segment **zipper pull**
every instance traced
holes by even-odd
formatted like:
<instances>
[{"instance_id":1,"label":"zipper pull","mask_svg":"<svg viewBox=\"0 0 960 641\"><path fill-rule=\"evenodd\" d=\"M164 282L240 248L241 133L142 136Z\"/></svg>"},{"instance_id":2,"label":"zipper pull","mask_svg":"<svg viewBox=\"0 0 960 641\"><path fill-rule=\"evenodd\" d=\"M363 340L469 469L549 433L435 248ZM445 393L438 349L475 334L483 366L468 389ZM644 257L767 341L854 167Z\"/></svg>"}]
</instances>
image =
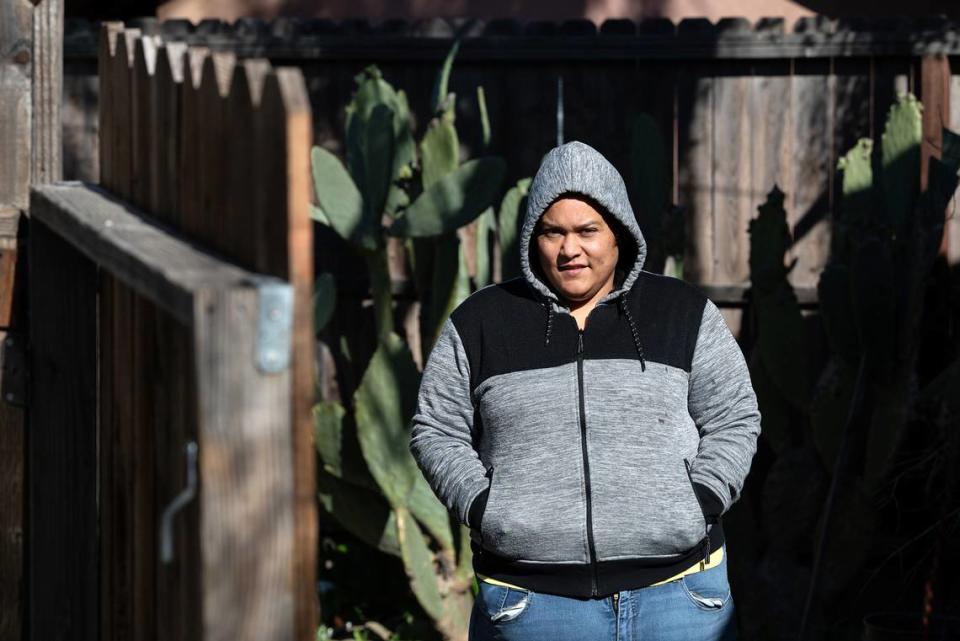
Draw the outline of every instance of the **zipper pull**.
<instances>
[{"instance_id":1,"label":"zipper pull","mask_svg":"<svg viewBox=\"0 0 960 641\"><path fill-rule=\"evenodd\" d=\"M582 354L583 352L583 329L579 329L578 332L578 354Z\"/></svg>"},{"instance_id":2,"label":"zipper pull","mask_svg":"<svg viewBox=\"0 0 960 641\"><path fill-rule=\"evenodd\" d=\"M615 592L613 595L613 608L615 613L618 613L618 611L619 593Z\"/></svg>"}]
</instances>

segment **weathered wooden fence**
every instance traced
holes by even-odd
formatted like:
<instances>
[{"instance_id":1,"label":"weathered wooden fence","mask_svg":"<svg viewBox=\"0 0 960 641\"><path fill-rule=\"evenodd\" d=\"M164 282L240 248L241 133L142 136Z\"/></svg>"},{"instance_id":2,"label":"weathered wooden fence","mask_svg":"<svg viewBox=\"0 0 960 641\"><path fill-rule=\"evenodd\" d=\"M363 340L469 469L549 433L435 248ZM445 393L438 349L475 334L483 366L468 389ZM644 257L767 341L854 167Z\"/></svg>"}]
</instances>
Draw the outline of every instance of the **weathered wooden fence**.
<instances>
[{"instance_id":1,"label":"weathered wooden fence","mask_svg":"<svg viewBox=\"0 0 960 641\"><path fill-rule=\"evenodd\" d=\"M159 39L112 22L102 26L99 61L100 185L61 183L33 189L29 257L33 387L29 431L28 618L30 639L307 639L315 636L317 612L315 593L316 535L311 407L313 401L312 240L308 210L311 113L301 72Z\"/></svg>"},{"instance_id":2,"label":"weathered wooden fence","mask_svg":"<svg viewBox=\"0 0 960 641\"><path fill-rule=\"evenodd\" d=\"M25 297L26 258L23 220L28 210L30 184L61 179L61 123L63 16L63 0L42 0L27 2L0 0L0 399L0 571L0 639L19 639L22 631L24 505L24 472L26 356L26 312Z\"/></svg>"},{"instance_id":3,"label":"weathered wooden fence","mask_svg":"<svg viewBox=\"0 0 960 641\"><path fill-rule=\"evenodd\" d=\"M897 91L922 92L921 57L940 53L959 71L960 33L956 24L942 20L802 19L787 33L781 20L769 19L753 24L733 17L714 24L699 18L675 23L665 19L607 21L598 29L588 21L522 23L515 20L432 20L412 24L394 20L375 25L362 21L292 20L185 23L142 20L144 30L176 34L194 43L295 64L303 70L310 94L317 143L343 153L343 109L353 89L353 76L368 63L376 63L389 81L405 90L421 126L426 124L434 75L456 32L464 36L449 85L458 95L457 122L465 155L481 148L476 88L483 85L492 129L491 150L508 160L508 182L534 173L544 152L557 143L557 98L562 78L565 140L582 139L606 154L629 180L634 168L629 126L638 111L653 113L668 142L667 170L675 202L685 206L688 214L687 277L735 304L748 280L748 223L774 183L784 192L797 263L790 277L803 301L815 300L815 284L828 253L831 215L838 206L837 160L862 136L878 137ZM79 22L67 25L68 101L77 105L66 125L75 141L96 134L83 126L82 115L96 100L95 88L82 77L91 51L90 26ZM364 295L363 263L350 261L334 236L318 235L318 268L335 274L342 294ZM960 74L947 77L945 122L960 123ZM949 260L960 262L960 226L954 217L947 230ZM78 154L74 171L83 172Z\"/></svg>"}]
</instances>

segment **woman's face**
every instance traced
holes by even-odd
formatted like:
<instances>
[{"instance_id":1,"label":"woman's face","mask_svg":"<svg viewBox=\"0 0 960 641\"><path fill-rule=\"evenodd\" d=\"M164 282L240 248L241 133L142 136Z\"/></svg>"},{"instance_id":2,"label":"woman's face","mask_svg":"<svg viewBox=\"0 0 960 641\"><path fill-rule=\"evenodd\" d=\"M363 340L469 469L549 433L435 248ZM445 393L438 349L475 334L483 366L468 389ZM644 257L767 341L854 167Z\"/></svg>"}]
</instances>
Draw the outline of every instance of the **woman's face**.
<instances>
[{"instance_id":1,"label":"woman's face","mask_svg":"<svg viewBox=\"0 0 960 641\"><path fill-rule=\"evenodd\" d=\"M565 197L557 200L545 211L538 224L539 230L536 236L540 265L544 274L555 290L569 301L583 303L588 302L609 284L612 290L613 277L619 254L614 233L597 210L583 200L573 197Z\"/></svg>"}]
</instances>

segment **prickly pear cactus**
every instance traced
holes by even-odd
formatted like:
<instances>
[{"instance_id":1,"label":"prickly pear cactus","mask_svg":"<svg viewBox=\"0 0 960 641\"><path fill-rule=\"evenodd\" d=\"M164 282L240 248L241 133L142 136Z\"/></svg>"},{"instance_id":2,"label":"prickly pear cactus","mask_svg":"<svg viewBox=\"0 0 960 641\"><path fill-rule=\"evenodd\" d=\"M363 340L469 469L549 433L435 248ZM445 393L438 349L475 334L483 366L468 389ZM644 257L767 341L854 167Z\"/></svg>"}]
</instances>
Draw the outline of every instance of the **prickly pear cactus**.
<instances>
[{"instance_id":1,"label":"prickly pear cactus","mask_svg":"<svg viewBox=\"0 0 960 641\"><path fill-rule=\"evenodd\" d=\"M348 134L348 144L355 114L364 122L369 119L373 110L382 105L390 109L393 115L392 123L395 143L395 152L393 156L393 175L402 177L415 158L415 146L411 126L411 118L406 94L402 89L396 90L382 78L382 74L376 66L371 65L355 77L357 88L352 100L346 107L346 130ZM362 128L355 131L362 133Z\"/></svg>"},{"instance_id":2,"label":"prickly pear cactus","mask_svg":"<svg viewBox=\"0 0 960 641\"><path fill-rule=\"evenodd\" d=\"M521 269L518 245L522 223L527 204L527 195L532 178L523 178L509 189L501 202L497 222L497 227L501 251L501 268L502 280L507 280L521 275Z\"/></svg>"},{"instance_id":3,"label":"prickly pear cactus","mask_svg":"<svg viewBox=\"0 0 960 641\"><path fill-rule=\"evenodd\" d=\"M391 235L410 237L438 236L454 231L477 218L490 204L498 194L505 172L505 162L498 156L470 160L438 178L395 220L389 229Z\"/></svg>"},{"instance_id":4,"label":"prickly pear cactus","mask_svg":"<svg viewBox=\"0 0 960 641\"><path fill-rule=\"evenodd\" d=\"M942 159L930 158L927 189L920 192L920 153L922 105L912 96L904 93L890 109L881 141L862 139L840 159L837 166L842 175L842 199L832 222L831 257L818 282L819 311L827 352L824 366L807 380L817 379L808 396L790 391L808 389L808 382L795 379L804 362L805 323L786 278L789 268L783 261L791 242L783 207L783 195L774 189L750 226L751 246L750 262L756 341L749 363L764 420L763 435L780 457L798 446L817 454L824 471L845 481L831 484L829 499L825 497L810 556L815 559L822 548L822 563L814 573L813 584L828 595L841 594L858 575L869 552L868 537L879 525L877 508L889 488L891 471L903 465L901 448L906 428L926 393L918 383L918 352L924 292L943 232L944 209L957 188L960 165L960 138L944 129ZM864 437L848 441L847 455L841 456L841 444L853 416L863 416ZM796 499L776 484L767 484L764 500L774 507ZM856 393L858 371L865 372L863 394ZM830 519L827 505L841 505ZM858 398L871 399L863 407L854 407Z\"/></svg>"},{"instance_id":5,"label":"prickly pear cactus","mask_svg":"<svg viewBox=\"0 0 960 641\"><path fill-rule=\"evenodd\" d=\"M377 346L353 393L339 386L349 405L325 399L314 406L315 440L321 464L318 476L319 497L326 511L366 544L401 558L414 595L446 639L465 639L472 603L473 572L468 529L455 523L419 470L409 450L409 429L421 377L409 346L396 333L386 249L389 235L402 238L420 298L423 363L444 320L459 302L491 278L489 238L499 229L494 213L506 167L499 157L485 156L461 163L453 96L446 91L457 46L456 42L436 79L434 101L437 110L422 141L415 143L405 94L388 84L374 65L356 76L357 88L347 111L347 163L320 147L314 147L311 157L316 200L312 210L314 219L332 229L366 259L373 298ZM478 238L477 280L471 284L460 240L461 229L479 217L484 243ZM314 301L319 331L329 320L336 294L332 285L319 277ZM489 123L484 122L484 139L489 143Z\"/></svg>"},{"instance_id":6,"label":"prickly pear cactus","mask_svg":"<svg viewBox=\"0 0 960 641\"><path fill-rule=\"evenodd\" d=\"M807 369L807 350L804 344L804 330L800 308L792 287L787 280L788 270L783 259L792 241L786 221L783 192L774 185L766 200L759 208L759 215L749 222L751 286L753 307L758 332L756 349L764 370L781 397L799 409L804 409L809 401L809 379ZM785 434L781 442L790 442Z\"/></svg>"},{"instance_id":7,"label":"prickly pear cactus","mask_svg":"<svg viewBox=\"0 0 960 641\"><path fill-rule=\"evenodd\" d=\"M835 282L822 283L830 297L822 302L832 343L837 345L847 362L855 351L868 365L871 397L878 399L872 410L862 473L868 493L880 491L895 462L917 389L916 361L919 342L919 322L922 311L926 279L942 235L944 211L957 186L960 159L953 152L957 136L944 129L944 160L931 158L927 190L920 194L920 144L922 136L922 105L911 94L901 94L889 111L879 151L863 141L840 162L844 187L841 218L845 218L846 243L837 247L831 262L836 266L824 274ZM849 280L848 297L844 301L839 293L841 278ZM840 320L845 315L853 320L857 340L852 339L849 321Z\"/></svg>"},{"instance_id":8,"label":"prickly pear cactus","mask_svg":"<svg viewBox=\"0 0 960 641\"><path fill-rule=\"evenodd\" d=\"M922 104L911 94L902 94L889 110L881 142L881 158L883 174L881 186L886 212L886 224L895 232L901 231L904 225L914 213L917 198L920 192L921 147L922 133Z\"/></svg>"}]
</instances>

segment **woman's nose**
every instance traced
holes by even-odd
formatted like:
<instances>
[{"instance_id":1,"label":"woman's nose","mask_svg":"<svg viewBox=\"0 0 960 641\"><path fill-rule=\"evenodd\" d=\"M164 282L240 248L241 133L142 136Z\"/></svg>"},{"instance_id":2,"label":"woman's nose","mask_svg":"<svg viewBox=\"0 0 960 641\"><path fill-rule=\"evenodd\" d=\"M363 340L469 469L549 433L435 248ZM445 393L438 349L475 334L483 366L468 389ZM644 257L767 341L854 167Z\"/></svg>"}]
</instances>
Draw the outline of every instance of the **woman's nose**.
<instances>
[{"instance_id":1,"label":"woman's nose","mask_svg":"<svg viewBox=\"0 0 960 641\"><path fill-rule=\"evenodd\" d=\"M572 258L579 254L580 248L575 236L571 234L564 237L564 240L561 246L561 255L568 258Z\"/></svg>"}]
</instances>

